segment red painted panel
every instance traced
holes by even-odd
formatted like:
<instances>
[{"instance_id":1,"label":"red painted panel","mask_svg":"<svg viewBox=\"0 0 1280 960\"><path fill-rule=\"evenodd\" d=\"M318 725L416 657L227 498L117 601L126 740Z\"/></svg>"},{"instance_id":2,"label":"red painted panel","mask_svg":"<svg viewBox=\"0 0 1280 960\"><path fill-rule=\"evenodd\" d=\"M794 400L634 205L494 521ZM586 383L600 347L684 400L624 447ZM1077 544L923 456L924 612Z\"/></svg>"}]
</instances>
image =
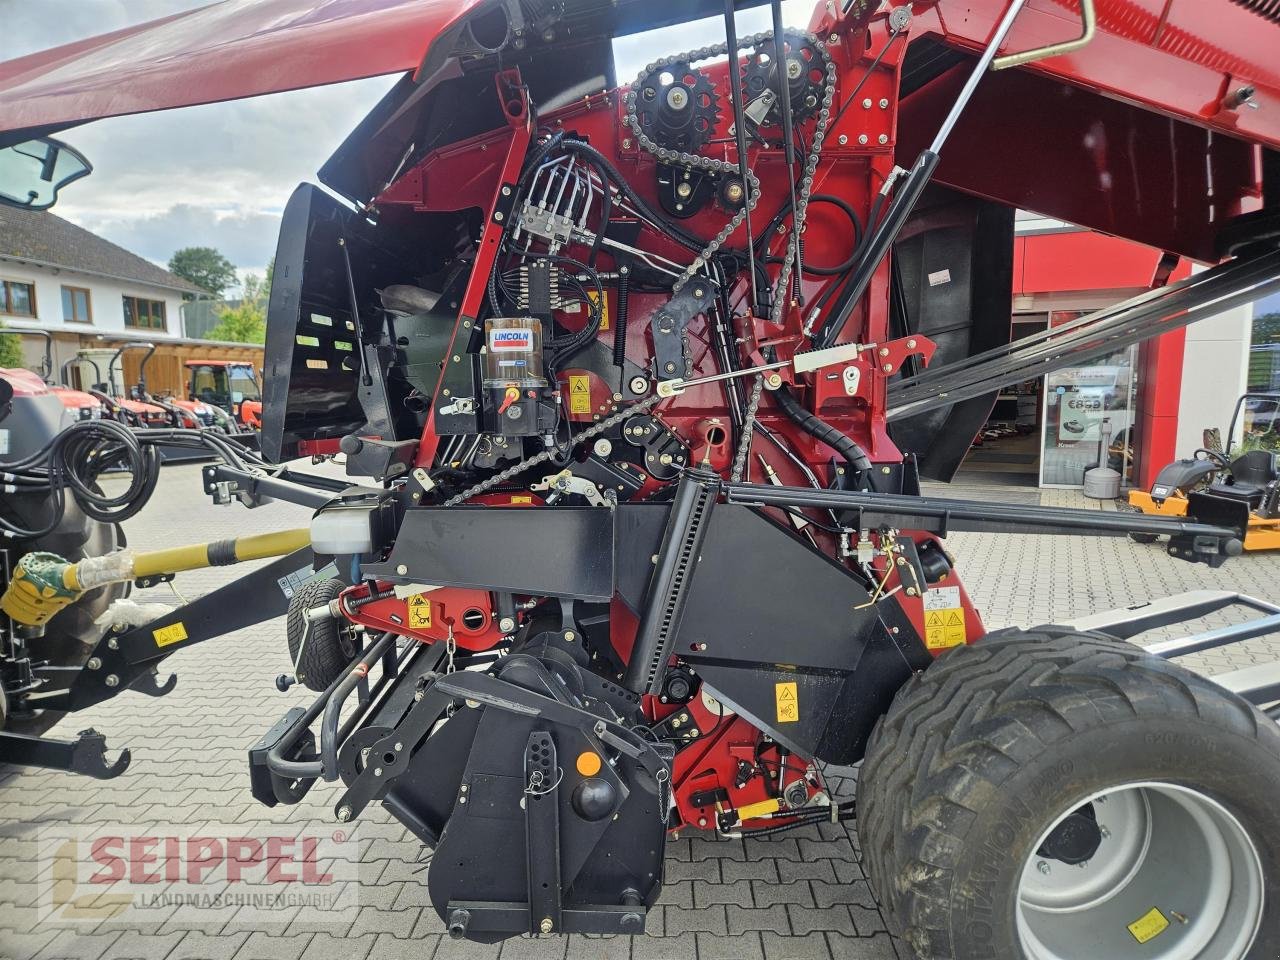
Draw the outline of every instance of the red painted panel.
<instances>
[{"instance_id":1,"label":"red painted panel","mask_svg":"<svg viewBox=\"0 0 1280 960\"><path fill-rule=\"evenodd\" d=\"M1113 237L1089 232L1032 235L1025 238L1026 243L1021 292L1030 293L1147 288L1150 284L1160 253L1152 248Z\"/></svg>"},{"instance_id":2,"label":"red painted panel","mask_svg":"<svg viewBox=\"0 0 1280 960\"><path fill-rule=\"evenodd\" d=\"M219 3L0 64L0 131L47 125L68 125L98 118L216 102L417 69L433 39L480 0L273 0L269 3Z\"/></svg>"}]
</instances>

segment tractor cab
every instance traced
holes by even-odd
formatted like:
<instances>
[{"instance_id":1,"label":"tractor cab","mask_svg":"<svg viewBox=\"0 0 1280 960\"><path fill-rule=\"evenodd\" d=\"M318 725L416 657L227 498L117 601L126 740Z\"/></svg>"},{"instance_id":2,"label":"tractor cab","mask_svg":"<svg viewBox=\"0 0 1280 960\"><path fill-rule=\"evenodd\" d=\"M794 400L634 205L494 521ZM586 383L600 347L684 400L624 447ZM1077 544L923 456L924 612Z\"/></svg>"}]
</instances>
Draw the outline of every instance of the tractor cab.
<instances>
[{"instance_id":1,"label":"tractor cab","mask_svg":"<svg viewBox=\"0 0 1280 960\"><path fill-rule=\"evenodd\" d=\"M185 362L188 370L188 396L192 400L216 406L228 412L243 427L259 428L261 421L261 390L252 364L244 361L218 360L190 360Z\"/></svg>"}]
</instances>

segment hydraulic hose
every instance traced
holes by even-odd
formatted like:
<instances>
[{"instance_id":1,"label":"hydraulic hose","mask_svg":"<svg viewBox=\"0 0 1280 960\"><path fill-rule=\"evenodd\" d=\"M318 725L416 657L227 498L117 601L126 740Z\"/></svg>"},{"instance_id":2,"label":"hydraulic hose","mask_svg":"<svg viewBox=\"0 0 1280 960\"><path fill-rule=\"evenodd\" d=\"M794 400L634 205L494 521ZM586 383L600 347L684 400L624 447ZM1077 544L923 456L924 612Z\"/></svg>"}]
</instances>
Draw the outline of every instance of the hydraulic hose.
<instances>
[{"instance_id":1,"label":"hydraulic hose","mask_svg":"<svg viewBox=\"0 0 1280 960\"><path fill-rule=\"evenodd\" d=\"M788 387L784 385L774 392L774 396L780 408L802 430L833 449L857 472L867 474L873 469L873 464L864 450L855 441L804 408L802 404L792 395Z\"/></svg>"}]
</instances>

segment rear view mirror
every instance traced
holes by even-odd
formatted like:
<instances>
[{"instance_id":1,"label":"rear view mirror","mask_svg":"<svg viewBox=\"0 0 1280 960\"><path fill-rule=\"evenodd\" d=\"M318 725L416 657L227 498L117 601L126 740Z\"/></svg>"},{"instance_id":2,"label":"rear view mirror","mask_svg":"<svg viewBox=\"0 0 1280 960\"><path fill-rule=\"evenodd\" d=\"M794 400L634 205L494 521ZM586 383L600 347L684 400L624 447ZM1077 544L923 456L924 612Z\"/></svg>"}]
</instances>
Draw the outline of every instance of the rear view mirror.
<instances>
[{"instance_id":1,"label":"rear view mirror","mask_svg":"<svg viewBox=\"0 0 1280 960\"><path fill-rule=\"evenodd\" d=\"M25 209L44 210L54 205L59 190L68 184L89 174L93 168L84 156L66 144L51 138L38 138L0 148L0 202Z\"/></svg>"}]
</instances>

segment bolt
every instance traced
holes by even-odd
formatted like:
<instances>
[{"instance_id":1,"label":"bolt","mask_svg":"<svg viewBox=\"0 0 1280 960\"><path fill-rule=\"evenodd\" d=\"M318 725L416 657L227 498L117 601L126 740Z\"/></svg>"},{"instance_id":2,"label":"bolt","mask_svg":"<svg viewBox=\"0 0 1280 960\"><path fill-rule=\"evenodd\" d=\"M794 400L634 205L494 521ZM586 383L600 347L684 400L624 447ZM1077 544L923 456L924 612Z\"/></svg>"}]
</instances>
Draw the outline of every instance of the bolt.
<instances>
[{"instance_id":1,"label":"bolt","mask_svg":"<svg viewBox=\"0 0 1280 960\"><path fill-rule=\"evenodd\" d=\"M505 184L501 189L502 196L511 196L511 188Z\"/></svg>"},{"instance_id":2,"label":"bolt","mask_svg":"<svg viewBox=\"0 0 1280 960\"><path fill-rule=\"evenodd\" d=\"M576 633L571 630L566 630L563 635L565 640L569 642L573 642L576 638Z\"/></svg>"},{"instance_id":3,"label":"bolt","mask_svg":"<svg viewBox=\"0 0 1280 960\"><path fill-rule=\"evenodd\" d=\"M704 288L698 287L694 287L693 294L696 299L701 299L705 294Z\"/></svg>"},{"instance_id":4,"label":"bolt","mask_svg":"<svg viewBox=\"0 0 1280 960\"><path fill-rule=\"evenodd\" d=\"M682 182L676 185L675 192L677 196L683 199L690 197L693 191L692 185L686 182Z\"/></svg>"},{"instance_id":5,"label":"bolt","mask_svg":"<svg viewBox=\"0 0 1280 960\"><path fill-rule=\"evenodd\" d=\"M866 145L868 142L868 137L866 133L859 135L858 142L861 145Z\"/></svg>"},{"instance_id":6,"label":"bolt","mask_svg":"<svg viewBox=\"0 0 1280 960\"><path fill-rule=\"evenodd\" d=\"M498 624L500 632L504 634L509 633L515 629L515 622L514 618L508 617L504 617L500 619Z\"/></svg>"},{"instance_id":7,"label":"bolt","mask_svg":"<svg viewBox=\"0 0 1280 960\"><path fill-rule=\"evenodd\" d=\"M541 921L539 929L542 934L549 934L553 931L554 927L553 921L549 918L545 918Z\"/></svg>"},{"instance_id":8,"label":"bolt","mask_svg":"<svg viewBox=\"0 0 1280 960\"><path fill-rule=\"evenodd\" d=\"M415 702L421 701L425 695L425 691L420 690L415 692L414 698Z\"/></svg>"},{"instance_id":9,"label":"bolt","mask_svg":"<svg viewBox=\"0 0 1280 960\"><path fill-rule=\"evenodd\" d=\"M96 657L92 657L86 662L86 667L90 670L99 670L102 664L100 658Z\"/></svg>"},{"instance_id":10,"label":"bolt","mask_svg":"<svg viewBox=\"0 0 1280 960\"><path fill-rule=\"evenodd\" d=\"M879 134L878 140L879 144L884 145L888 143L888 138L887 134Z\"/></svg>"},{"instance_id":11,"label":"bolt","mask_svg":"<svg viewBox=\"0 0 1280 960\"><path fill-rule=\"evenodd\" d=\"M879 102L880 109L887 109L889 105L889 100L886 98L881 98Z\"/></svg>"},{"instance_id":12,"label":"bolt","mask_svg":"<svg viewBox=\"0 0 1280 960\"><path fill-rule=\"evenodd\" d=\"M374 777L381 777L383 773L383 769L380 767L376 767L374 770Z\"/></svg>"},{"instance_id":13,"label":"bolt","mask_svg":"<svg viewBox=\"0 0 1280 960\"><path fill-rule=\"evenodd\" d=\"M881 347L878 354L882 357L887 357L891 354L887 347Z\"/></svg>"},{"instance_id":14,"label":"bolt","mask_svg":"<svg viewBox=\"0 0 1280 960\"><path fill-rule=\"evenodd\" d=\"M1038 862L1037 868L1041 874L1048 875L1051 871L1051 866L1044 860Z\"/></svg>"},{"instance_id":15,"label":"bolt","mask_svg":"<svg viewBox=\"0 0 1280 960\"><path fill-rule=\"evenodd\" d=\"M735 181L728 184L725 189L725 196L730 202L735 204L742 201L744 194L744 189L741 183Z\"/></svg>"},{"instance_id":16,"label":"bolt","mask_svg":"<svg viewBox=\"0 0 1280 960\"><path fill-rule=\"evenodd\" d=\"M119 644L117 639L113 637L109 639L107 644L109 649L114 651L119 649Z\"/></svg>"},{"instance_id":17,"label":"bolt","mask_svg":"<svg viewBox=\"0 0 1280 960\"><path fill-rule=\"evenodd\" d=\"M839 39L837 33L831 33L828 38L828 43L833 44L837 43Z\"/></svg>"},{"instance_id":18,"label":"bolt","mask_svg":"<svg viewBox=\"0 0 1280 960\"><path fill-rule=\"evenodd\" d=\"M700 817L698 822L700 827L706 827L707 821L705 817L701 818Z\"/></svg>"},{"instance_id":19,"label":"bolt","mask_svg":"<svg viewBox=\"0 0 1280 960\"><path fill-rule=\"evenodd\" d=\"M635 376L630 379L628 386L632 394L639 395L646 393L648 389L648 383L647 379L641 376Z\"/></svg>"},{"instance_id":20,"label":"bolt","mask_svg":"<svg viewBox=\"0 0 1280 960\"><path fill-rule=\"evenodd\" d=\"M781 376L775 372L767 375L766 380L768 386L775 389L781 386L782 382Z\"/></svg>"},{"instance_id":21,"label":"bolt","mask_svg":"<svg viewBox=\"0 0 1280 960\"><path fill-rule=\"evenodd\" d=\"M871 109L873 102L870 98L865 98L862 103L863 109Z\"/></svg>"},{"instance_id":22,"label":"bolt","mask_svg":"<svg viewBox=\"0 0 1280 960\"><path fill-rule=\"evenodd\" d=\"M659 462L664 466L669 466L672 462L672 458L670 454L665 453L660 455Z\"/></svg>"},{"instance_id":23,"label":"bolt","mask_svg":"<svg viewBox=\"0 0 1280 960\"><path fill-rule=\"evenodd\" d=\"M886 363L881 367L885 373L892 373L894 369L892 364Z\"/></svg>"},{"instance_id":24,"label":"bolt","mask_svg":"<svg viewBox=\"0 0 1280 960\"><path fill-rule=\"evenodd\" d=\"M842 134L837 137L839 145L843 146L848 143L848 139L847 135Z\"/></svg>"},{"instance_id":25,"label":"bolt","mask_svg":"<svg viewBox=\"0 0 1280 960\"><path fill-rule=\"evenodd\" d=\"M347 805L342 805L337 812L337 819L341 822L348 822L351 820L353 811L351 807Z\"/></svg>"},{"instance_id":26,"label":"bolt","mask_svg":"<svg viewBox=\"0 0 1280 960\"><path fill-rule=\"evenodd\" d=\"M797 59L788 59L786 71L788 78L794 80L799 78L802 74L805 66Z\"/></svg>"},{"instance_id":27,"label":"bolt","mask_svg":"<svg viewBox=\"0 0 1280 960\"><path fill-rule=\"evenodd\" d=\"M494 215L494 220L500 222L504 219L504 215L502 211L495 211Z\"/></svg>"},{"instance_id":28,"label":"bolt","mask_svg":"<svg viewBox=\"0 0 1280 960\"><path fill-rule=\"evenodd\" d=\"M119 677L113 674L107 676L105 679L105 683L107 687L113 688L119 685Z\"/></svg>"},{"instance_id":29,"label":"bolt","mask_svg":"<svg viewBox=\"0 0 1280 960\"><path fill-rule=\"evenodd\" d=\"M408 575L408 569L405 564L399 564L396 569L398 575Z\"/></svg>"},{"instance_id":30,"label":"bolt","mask_svg":"<svg viewBox=\"0 0 1280 960\"><path fill-rule=\"evenodd\" d=\"M1100 834L1103 839L1109 839L1111 836L1110 829L1103 825L1100 825Z\"/></svg>"}]
</instances>

